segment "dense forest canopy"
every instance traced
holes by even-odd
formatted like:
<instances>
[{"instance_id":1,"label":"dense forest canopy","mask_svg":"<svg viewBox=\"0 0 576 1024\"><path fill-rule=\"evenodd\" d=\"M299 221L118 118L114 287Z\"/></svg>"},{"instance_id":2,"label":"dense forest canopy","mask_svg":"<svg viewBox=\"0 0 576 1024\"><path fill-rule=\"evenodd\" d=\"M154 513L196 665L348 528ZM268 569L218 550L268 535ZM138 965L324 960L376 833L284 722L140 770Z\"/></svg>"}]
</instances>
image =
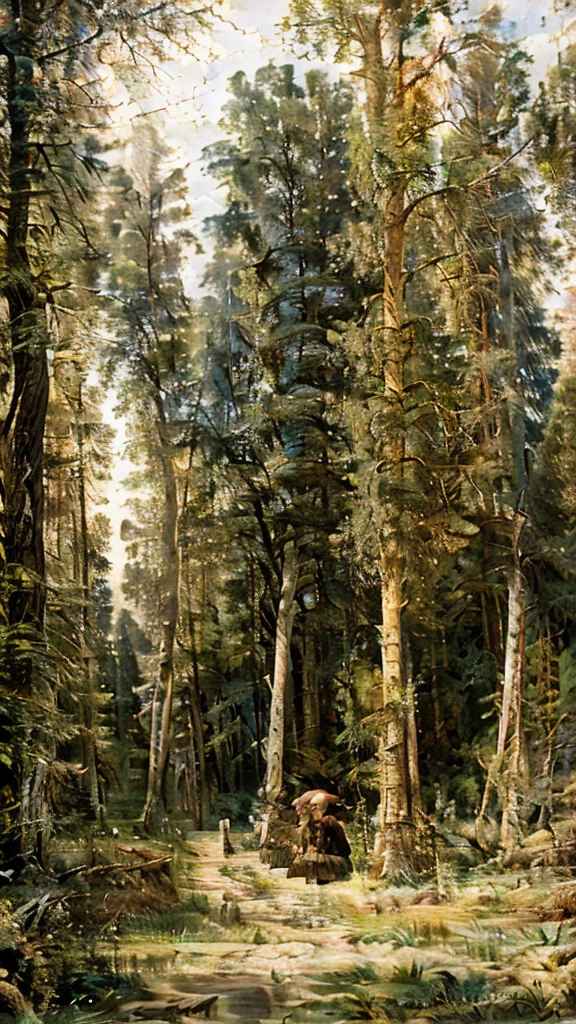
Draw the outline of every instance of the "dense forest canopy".
<instances>
[{"instance_id":1,"label":"dense forest canopy","mask_svg":"<svg viewBox=\"0 0 576 1024\"><path fill-rule=\"evenodd\" d=\"M574 766L576 658L576 387L573 324L551 313L558 288L570 294L576 186L576 52L568 40L548 77L533 89L530 59L495 5L474 18L449 1L294 0L283 26L287 59L234 73L216 141L203 151L204 167L219 186L222 204L197 233L184 158L169 146L161 113L137 118L118 132L114 115L151 89L159 68L197 52L222 15L219 9L169 0L143 6L21 0L0 11L0 370L2 385L0 464L0 801L3 855L7 863L46 865L56 836L127 819L149 836L190 821L198 831L227 816L244 823L257 806L268 822L302 790L324 788L346 803L364 864L385 880L415 879L432 869L423 834L447 816L465 821L480 856L508 855L529 831L548 825ZM132 471L122 526L109 518L103 499L114 451L109 395L126 427ZM119 528L127 549L120 609L110 593L110 538ZM190 295L188 263L205 252L203 287Z\"/></svg>"}]
</instances>

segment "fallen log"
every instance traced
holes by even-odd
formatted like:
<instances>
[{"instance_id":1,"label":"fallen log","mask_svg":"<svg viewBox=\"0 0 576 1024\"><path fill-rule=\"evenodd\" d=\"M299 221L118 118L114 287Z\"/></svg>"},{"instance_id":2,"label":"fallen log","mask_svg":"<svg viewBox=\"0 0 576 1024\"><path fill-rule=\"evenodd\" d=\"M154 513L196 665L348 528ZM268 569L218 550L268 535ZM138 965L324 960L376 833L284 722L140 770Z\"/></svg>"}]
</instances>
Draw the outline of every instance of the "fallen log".
<instances>
[{"instance_id":1,"label":"fallen log","mask_svg":"<svg viewBox=\"0 0 576 1024\"><path fill-rule=\"evenodd\" d=\"M118 870L126 873L134 871L149 871L157 867L167 865L172 862L172 855L158 857L154 860L146 859L146 863L137 863L127 864L124 862L114 862L110 864L91 867L84 866L73 868L57 876L59 882L75 875L82 874L91 877L102 875Z\"/></svg>"},{"instance_id":2,"label":"fallen log","mask_svg":"<svg viewBox=\"0 0 576 1024\"><path fill-rule=\"evenodd\" d=\"M140 1000L122 1005L119 1009L119 1016L123 1019L136 1018L142 1020L151 1021L160 1019L172 1022L192 1013L208 1015L210 1009L219 997L215 994L207 995L191 995L183 996L173 999Z\"/></svg>"}]
</instances>

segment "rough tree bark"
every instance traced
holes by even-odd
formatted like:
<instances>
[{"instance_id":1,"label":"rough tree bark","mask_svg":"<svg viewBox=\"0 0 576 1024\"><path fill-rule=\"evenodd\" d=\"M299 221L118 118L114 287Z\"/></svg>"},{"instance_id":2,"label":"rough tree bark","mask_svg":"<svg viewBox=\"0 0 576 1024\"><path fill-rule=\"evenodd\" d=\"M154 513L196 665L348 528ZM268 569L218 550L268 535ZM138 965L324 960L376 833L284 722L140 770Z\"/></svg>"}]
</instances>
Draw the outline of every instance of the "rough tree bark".
<instances>
[{"instance_id":1,"label":"rough tree bark","mask_svg":"<svg viewBox=\"0 0 576 1024\"><path fill-rule=\"evenodd\" d=\"M412 729L410 751L408 747L408 698L402 656L402 621L404 560L395 522L399 510L391 498L385 511L386 522L379 535L382 614L383 728L379 743L381 806L380 834L374 854L381 865L381 876L391 877L410 875L412 858L411 803L409 764L417 762L416 733ZM408 350L403 336L404 308L404 259L406 224L408 216L405 177L400 173L382 192L381 204L384 241L382 319L378 332L383 374L386 427L383 449L386 477L397 494L404 476L405 453L404 390L405 364ZM373 22L360 33L363 48L368 117L374 148L379 149L386 119L384 115L387 105L391 109L394 123L400 127L405 118L406 94L404 64L402 14L383 5ZM384 34L393 57L392 64L383 51Z\"/></svg>"},{"instance_id":2,"label":"rough tree bark","mask_svg":"<svg viewBox=\"0 0 576 1024\"><path fill-rule=\"evenodd\" d=\"M6 610L9 625L31 627L41 645L44 639L45 591L44 512L44 439L49 390L47 355L48 326L46 312L46 296L42 293L31 256L29 232L33 217L35 182L34 116L36 111L35 58L44 5L33 0L14 0L0 36L0 54L5 60L5 85L8 159L5 206L6 215L5 254L7 271L1 288L8 311L8 329L12 363L12 388L0 428L0 503L6 570L11 585ZM10 789L16 797L21 793L19 838L25 850L35 852L41 862L49 830L49 814L45 791L49 774L49 762L54 753L54 736L46 730L39 730L33 739L16 750ZM21 698L31 698L43 706L50 721L54 707L53 690L33 655L14 664L11 683Z\"/></svg>"},{"instance_id":3,"label":"rough tree bark","mask_svg":"<svg viewBox=\"0 0 576 1024\"><path fill-rule=\"evenodd\" d=\"M296 610L295 596L298 576L297 553L294 541L289 539L284 548L284 560L282 570L282 583L276 623L274 669L267 756L265 791L267 803L272 804L276 802L282 789L285 739L285 706L287 683L290 667L290 645L294 618Z\"/></svg>"},{"instance_id":4,"label":"rough tree bark","mask_svg":"<svg viewBox=\"0 0 576 1024\"><path fill-rule=\"evenodd\" d=\"M43 465L45 424L49 389L47 358L47 323L44 297L39 290L29 248L29 233L34 186L34 151L33 141L35 48L39 20L38 5L29 0L13 4L14 23L11 27L9 44L6 36L0 36L0 53L6 60L6 91L9 138L6 256L8 271L4 279L3 292L8 307L13 376L11 397L2 425L1 467L4 537L8 565L26 571L25 585L14 586L9 603L10 624L27 623L43 633L45 599L44 508ZM24 691L32 686L32 663L21 662L16 683Z\"/></svg>"}]
</instances>

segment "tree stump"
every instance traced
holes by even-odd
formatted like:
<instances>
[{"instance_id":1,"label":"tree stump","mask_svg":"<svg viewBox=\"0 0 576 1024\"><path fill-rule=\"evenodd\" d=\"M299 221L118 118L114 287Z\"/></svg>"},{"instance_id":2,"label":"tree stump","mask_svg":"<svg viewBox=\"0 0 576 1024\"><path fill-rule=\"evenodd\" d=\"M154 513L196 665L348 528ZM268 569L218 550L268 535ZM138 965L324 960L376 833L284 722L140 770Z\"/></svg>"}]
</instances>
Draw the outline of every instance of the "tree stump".
<instances>
[{"instance_id":1,"label":"tree stump","mask_svg":"<svg viewBox=\"0 0 576 1024\"><path fill-rule=\"evenodd\" d=\"M235 851L230 840L230 823L229 819L222 819L219 823L220 832L222 839L223 853L225 857L235 854Z\"/></svg>"}]
</instances>

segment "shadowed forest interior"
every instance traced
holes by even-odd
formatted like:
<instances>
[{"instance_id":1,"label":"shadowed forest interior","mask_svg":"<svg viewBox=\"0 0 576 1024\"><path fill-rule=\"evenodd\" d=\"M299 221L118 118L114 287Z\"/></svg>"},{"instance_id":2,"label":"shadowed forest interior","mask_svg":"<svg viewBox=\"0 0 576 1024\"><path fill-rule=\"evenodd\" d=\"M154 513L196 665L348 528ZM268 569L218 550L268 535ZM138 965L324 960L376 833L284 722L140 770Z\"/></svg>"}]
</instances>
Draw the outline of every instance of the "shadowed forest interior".
<instances>
[{"instance_id":1,"label":"shadowed forest interior","mask_svg":"<svg viewBox=\"0 0 576 1024\"><path fill-rule=\"evenodd\" d=\"M547 66L504 9L439 0L293 0L276 12L283 59L248 60L230 76L218 124L196 148L193 124L175 130L159 98L160 81L221 60L219 31L241 32L230 4L75 0L1 0L0 28L0 1015L34 1022L147 1021L183 1024L214 1013L224 1024L269 1022L576 1019L576 299L572 283L576 213L576 11L566 4ZM200 217L195 205L200 174L213 183L213 213Z\"/></svg>"}]
</instances>

